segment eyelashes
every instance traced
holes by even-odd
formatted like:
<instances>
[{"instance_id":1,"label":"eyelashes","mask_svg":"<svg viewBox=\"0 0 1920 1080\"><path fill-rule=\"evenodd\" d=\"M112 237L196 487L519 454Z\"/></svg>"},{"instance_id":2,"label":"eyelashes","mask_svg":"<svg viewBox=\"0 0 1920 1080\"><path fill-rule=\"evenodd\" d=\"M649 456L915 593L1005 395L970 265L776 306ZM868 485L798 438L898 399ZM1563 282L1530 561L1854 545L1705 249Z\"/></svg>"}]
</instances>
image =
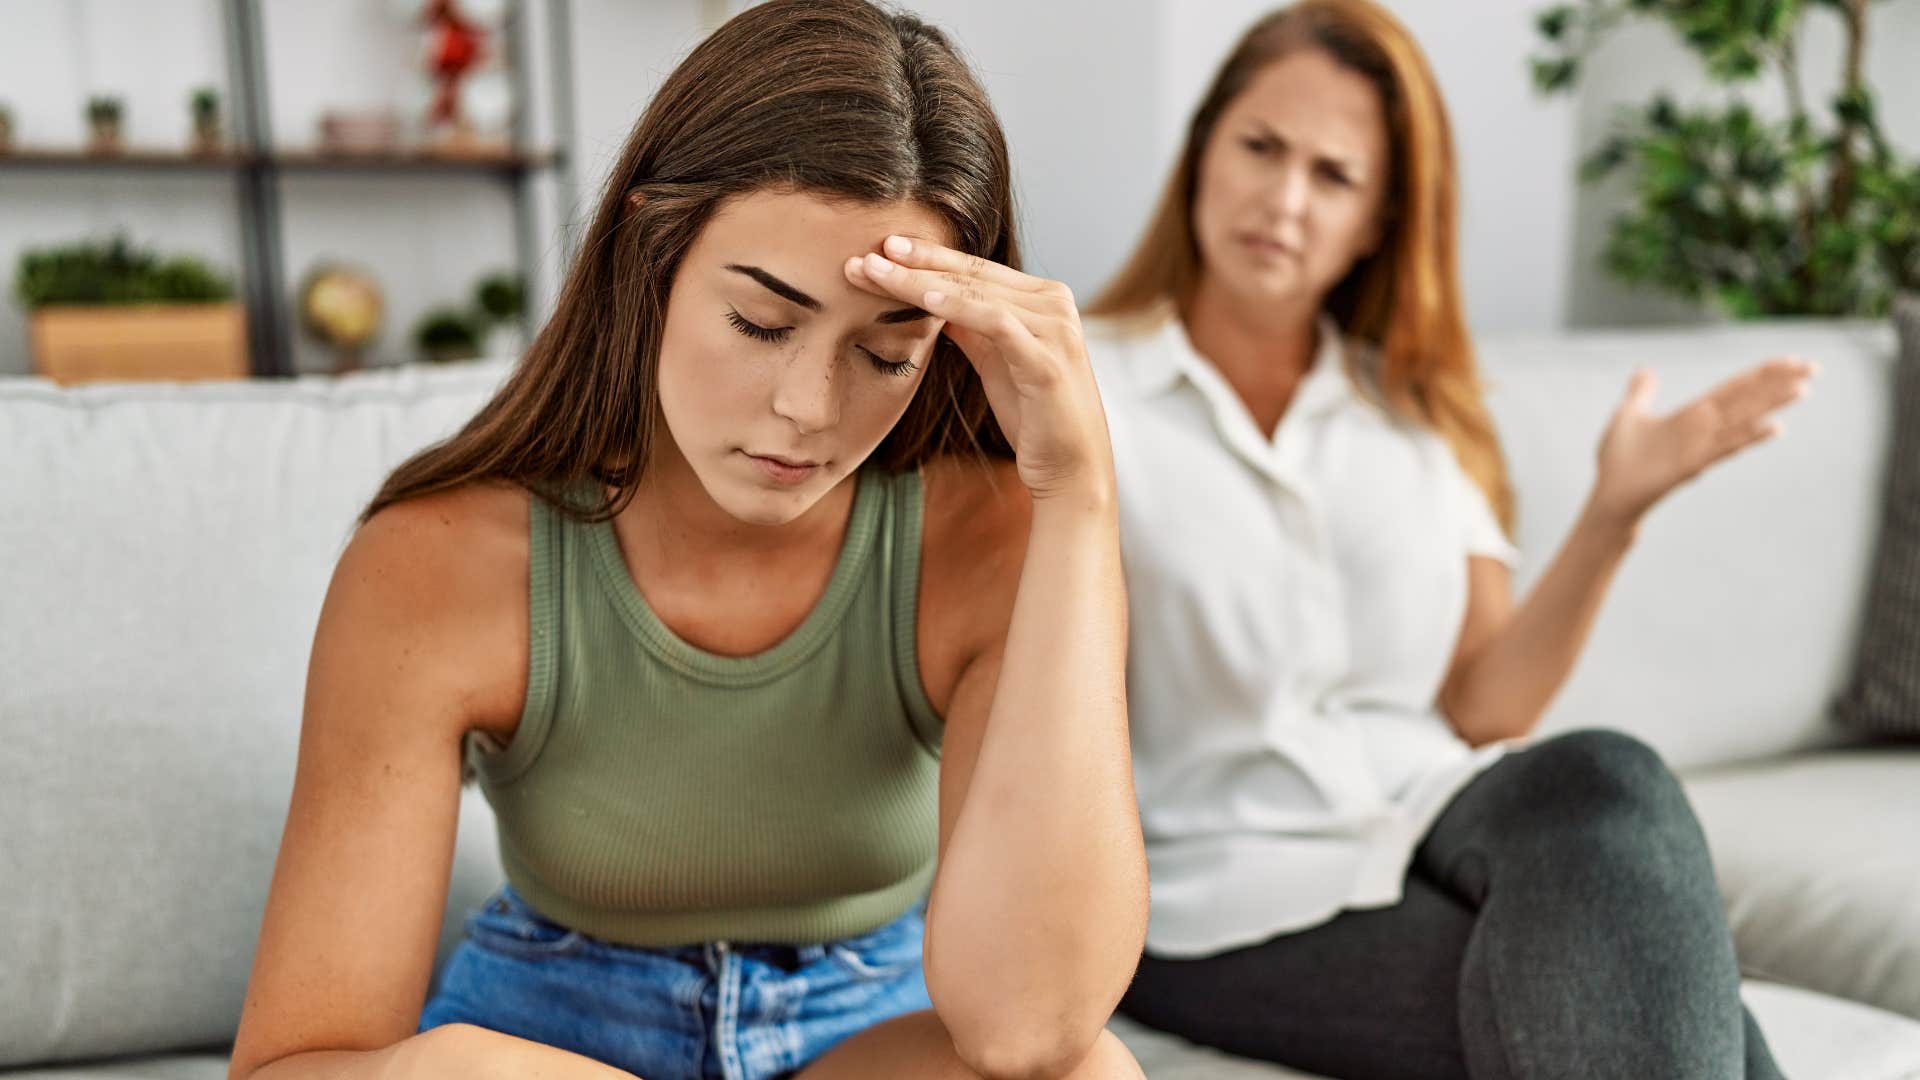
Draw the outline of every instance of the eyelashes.
<instances>
[{"instance_id":1,"label":"eyelashes","mask_svg":"<svg viewBox=\"0 0 1920 1080\"><path fill-rule=\"evenodd\" d=\"M769 328L753 323L746 319L735 309L729 307L727 317L737 331L750 338L769 343L781 341L788 335L790 328Z\"/></svg>"},{"instance_id":2,"label":"eyelashes","mask_svg":"<svg viewBox=\"0 0 1920 1080\"><path fill-rule=\"evenodd\" d=\"M726 316L736 331L749 338L764 343L777 343L787 339L792 327L765 327L749 321L735 309L729 307ZM912 361L891 361L863 347L856 346L874 368L883 374L899 377L909 376L918 368Z\"/></svg>"}]
</instances>

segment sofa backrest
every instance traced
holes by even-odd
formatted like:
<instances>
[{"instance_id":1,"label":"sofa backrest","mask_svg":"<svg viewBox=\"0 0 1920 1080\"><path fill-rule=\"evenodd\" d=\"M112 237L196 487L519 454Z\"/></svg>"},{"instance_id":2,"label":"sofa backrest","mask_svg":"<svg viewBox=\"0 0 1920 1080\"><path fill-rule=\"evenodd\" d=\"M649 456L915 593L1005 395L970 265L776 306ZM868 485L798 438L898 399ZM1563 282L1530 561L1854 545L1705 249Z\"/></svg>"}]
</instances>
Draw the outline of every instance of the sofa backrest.
<instances>
[{"instance_id":1,"label":"sofa backrest","mask_svg":"<svg viewBox=\"0 0 1920 1080\"><path fill-rule=\"evenodd\" d=\"M0 380L0 839L0 1060L1 1065L223 1044L233 1035L292 783L309 646L325 587L357 513L393 464L462 424L507 370L496 363L273 383L102 386L63 390L35 379ZM470 791L465 805L443 949L460 931L459 916L501 881L487 807Z\"/></svg>"},{"instance_id":2,"label":"sofa backrest","mask_svg":"<svg viewBox=\"0 0 1920 1080\"><path fill-rule=\"evenodd\" d=\"M58 388L33 380L0 381L0 870L0 957L0 1065L218 1044L232 1037L290 788L308 649L326 583L356 513L394 463L461 424L505 374L502 363L276 383ZM1824 363L1813 395L1788 413L1786 436L1712 473L1654 512L1618 579L1586 654L1544 730L1603 725L1635 732L1684 768L1784 753L1833 741L1825 707L1849 666L1877 520L1893 341L1883 326L1818 324L1484 340L1481 357L1520 499L1521 590L1552 555L1590 486L1595 442L1634 365L1659 369L1664 409L1762 356L1795 351ZM442 950L459 934L459 916L501 880L486 806L468 792Z\"/></svg>"},{"instance_id":3,"label":"sofa backrest","mask_svg":"<svg viewBox=\"0 0 1920 1080\"><path fill-rule=\"evenodd\" d=\"M1761 324L1490 339L1481 342L1481 363L1519 498L1517 541L1524 552L1515 594L1538 578L1566 534L1591 486L1598 439L1635 366L1651 366L1662 378L1654 410L1664 413L1748 365L1775 355L1802 355L1822 365L1809 397L1785 411L1783 435L1712 470L1653 510L1615 582L1581 661L1541 727L1545 733L1595 725L1623 729L1654 745L1675 768L1697 768L1789 753L1841 741L1828 706L1850 672L1877 532L1889 438L1894 335L1885 323L1778 322Z\"/></svg>"}]
</instances>

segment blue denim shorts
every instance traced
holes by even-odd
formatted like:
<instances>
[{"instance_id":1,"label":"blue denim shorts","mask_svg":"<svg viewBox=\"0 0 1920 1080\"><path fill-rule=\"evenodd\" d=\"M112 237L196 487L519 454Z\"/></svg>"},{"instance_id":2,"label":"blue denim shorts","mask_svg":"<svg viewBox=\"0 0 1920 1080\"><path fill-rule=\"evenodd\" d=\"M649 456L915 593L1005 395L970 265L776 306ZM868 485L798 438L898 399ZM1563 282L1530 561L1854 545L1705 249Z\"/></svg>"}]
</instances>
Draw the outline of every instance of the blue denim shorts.
<instances>
[{"instance_id":1,"label":"blue denim shorts","mask_svg":"<svg viewBox=\"0 0 1920 1080\"><path fill-rule=\"evenodd\" d=\"M616 945L569 930L541 916L507 886L468 918L465 938L450 958L420 1019L419 1030L451 1023L469 1023L580 1053L649 1080L763 1080L790 1075L842 1040L889 1018L931 1007L921 966L924 906L869 934L822 944L791 946L720 942L656 949Z\"/></svg>"}]
</instances>

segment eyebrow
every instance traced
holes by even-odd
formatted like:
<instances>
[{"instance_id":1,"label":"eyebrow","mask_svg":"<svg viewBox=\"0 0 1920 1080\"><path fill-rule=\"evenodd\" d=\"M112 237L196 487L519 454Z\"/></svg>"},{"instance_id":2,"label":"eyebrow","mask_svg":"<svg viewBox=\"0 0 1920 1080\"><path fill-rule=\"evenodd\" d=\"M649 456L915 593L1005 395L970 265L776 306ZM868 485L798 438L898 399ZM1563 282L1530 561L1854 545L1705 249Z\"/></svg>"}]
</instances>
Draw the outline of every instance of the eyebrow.
<instances>
[{"instance_id":1,"label":"eyebrow","mask_svg":"<svg viewBox=\"0 0 1920 1080\"><path fill-rule=\"evenodd\" d=\"M1349 158L1335 154L1322 153L1315 156L1318 160L1341 168L1350 172L1356 169L1355 163ZM1285 144L1292 145L1291 141L1263 120L1255 119L1251 121L1259 130L1259 134L1278 142Z\"/></svg>"},{"instance_id":2,"label":"eyebrow","mask_svg":"<svg viewBox=\"0 0 1920 1080\"><path fill-rule=\"evenodd\" d=\"M725 269L749 277L765 288L786 300L809 311L818 312L824 308L821 302L806 293L759 267L739 264L727 264ZM884 312L876 317L875 321L882 324L898 324L916 321L930 316L927 311L917 307L904 307Z\"/></svg>"}]
</instances>

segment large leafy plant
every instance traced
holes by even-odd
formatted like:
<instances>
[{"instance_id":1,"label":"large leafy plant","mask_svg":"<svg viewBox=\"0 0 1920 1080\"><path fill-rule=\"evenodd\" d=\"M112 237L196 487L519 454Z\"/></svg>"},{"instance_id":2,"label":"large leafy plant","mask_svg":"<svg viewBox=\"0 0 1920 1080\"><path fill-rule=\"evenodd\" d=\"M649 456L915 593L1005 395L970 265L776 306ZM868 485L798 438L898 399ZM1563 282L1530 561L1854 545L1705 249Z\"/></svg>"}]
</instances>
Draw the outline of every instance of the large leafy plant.
<instances>
[{"instance_id":1,"label":"large leafy plant","mask_svg":"<svg viewBox=\"0 0 1920 1080\"><path fill-rule=\"evenodd\" d=\"M1684 106L1664 95L1624 111L1607 138L1582 162L1582 178L1590 183L1620 172L1630 177L1631 203L1614 221L1602 258L1618 277L1722 307L1740 317L1795 314L1876 315L1886 312L1893 292L1920 289L1920 167L1886 139L1863 68L1872 0L1582 0L1548 8L1536 16L1543 47L1531 65L1537 89L1549 94L1576 86L1582 62L1615 28L1633 19L1655 19L1670 25L1729 94L1724 104ZM1802 83L1798 33L1803 20L1816 15L1839 18L1845 29L1841 87L1830 101L1810 103ZM1743 96L1754 83L1775 80L1789 105L1783 119L1762 118Z\"/></svg>"}]
</instances>

